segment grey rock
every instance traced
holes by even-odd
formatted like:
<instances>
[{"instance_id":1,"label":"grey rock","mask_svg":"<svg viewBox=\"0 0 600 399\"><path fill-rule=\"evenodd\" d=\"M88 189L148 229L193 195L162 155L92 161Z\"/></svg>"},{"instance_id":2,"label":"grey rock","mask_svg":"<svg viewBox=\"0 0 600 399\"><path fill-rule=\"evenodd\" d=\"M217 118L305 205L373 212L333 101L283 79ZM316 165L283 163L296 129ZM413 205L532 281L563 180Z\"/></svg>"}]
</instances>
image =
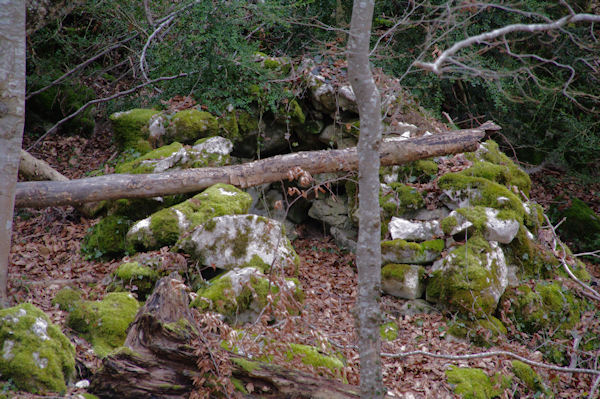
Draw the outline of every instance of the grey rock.
<instances>
[{"instance_id":1,"label":"grey rock","mask_svg":"<svg viewBox=\"0 0 600 399\"><path fill-rule=\"evenodd\" d=\"M401 239L411 241L423 241L430 240L443 235L439 221L435 220L431 221L417 221L415 222L393 216L388 226L388 230L393 240L394 239Z\"/></svg>"}]
</instances>

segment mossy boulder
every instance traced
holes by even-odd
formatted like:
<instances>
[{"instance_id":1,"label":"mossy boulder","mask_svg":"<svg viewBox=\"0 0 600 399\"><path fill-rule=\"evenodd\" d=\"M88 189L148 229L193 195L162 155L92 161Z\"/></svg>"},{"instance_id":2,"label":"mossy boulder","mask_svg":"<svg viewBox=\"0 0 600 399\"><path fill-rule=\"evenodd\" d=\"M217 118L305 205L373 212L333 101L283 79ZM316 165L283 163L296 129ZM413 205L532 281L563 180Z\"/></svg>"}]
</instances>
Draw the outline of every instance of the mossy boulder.
<instances>
[{"instance_id":1,"label":"mossy boulder","mask_svg":"<svg viewBox=\"0 0 600 399\"><path fill-rule=\"evenodd\" d=\"M116 291L120 292L127 291L127 287L134 288L139 300L144 300L149 296L153 289L155 284L160 276L157 270L149 266L141 264L137 261L122 263L112 274L113 280L108 287L108 291Z\"/></svg>"},{"instance_id":2,"label":"mossy boulder","mask_svg":"<svg viewBox=\"0 0 600 399\"><path fill-rule=\"evenodd\" d=\"M204 265L228 270L255 264L257 260L268 269L272 266L281 267L295 271L299 264L299 258L285 234L284 228L278 221L255 215L228 215L213 218L196 229L177 244L178 249L190 255Z\"/></svg>"},{"instance_id":3,"label":"mossy boulder","mask_svg":"<svg viewBox=\"0 0 600 399\"><path fill-rule=\"evenodd\" d=\"M491 379L482 369L451 366L445 372L448 382L454 388L454 393L465 399L490 399L500 397L505 389L509 387L511 383L510 379L499 374L494 375Z\"/></svg>"},{"instance_id":4,"label":"mossy boulder","mask_svg":"<svg viewBox=\"0 0 600 399\"><path fill-rule=\"evenodd\" d=\"M282 123L288 126L294 127L303 125L306 121L306 117L300 105L296 99L292 99L279 107L275 116L276 120L280 123Z\"/></svg>"},{"instance_id":5,"label":"mossy boulder","mask_svg":"<svg viewBox=\"0 0 600 399\"><path fill-rule=\"evenodd\" d=\"M454 249L442 259L434 264L431 270L432 274L426 289L426 299L431 302L439 303L468 317L483 318L493 313L508 284L508 270L503 252L497 243L486 241L480 237L474 237L465 244Z\"/></svg>"},{"instance_id":6,"label":"mossy boulder","mask_svg":"<svg viewBox=\"0 0 600 399\"><path fill-rule=\"evenodd\" d=\"M409 242L399 239L386 241L381 242L381 249L382 261L384 264L391 263L418 264L423 264L430 263L440 258L445 246L444 241L440 239L426 241L421 243Z\"/></svg>"},{"instance_id":7,"label":"mossy boulder","mask_svg":"<svg viewBox=\"0 0 600 399\"><path fill-rule=\"evenodd\" d=\"M230 323L241 324L253 321L260 315L263 309L268 303L268 295L277 301L281 292L289 292L297 301L302 302L304 297L297 279L287 279L284 287L274 284L258 267L246 267L244 268L236 268L214 278L197 291L197 296L191 305L202 311L213 311L224 315Z\"/></svg>"},{"instance_id":8,"label":"mossy boulder","mask_svg":"<svg viewBox=\"0 0 600 399\"><path fill-rule=\"evenodd\" d=\"M398 216L410 211L422 208L425 204L421 193L416 189L410 186L400 183L392 183L388 185L381 183L380 198L380 206L382 210L382 214L383 220L387 221L393 216Z\"/></svg>"},{"instance_id":9,"label":"mossy boulder","mask_svg":"<svg viewBox=\"0 0 600 399\"><path fill-rule=\"evenodd\" d=\"M211 114L207 112L194 109L189 109L180 111L173 115L167 130L167 135L174 141L186 143L194 142L201 138L218 135L219 131L219 126L216 118Z\"/></svg>"},{"instance_id":10,"label":"mossy boulder","mask_svg":"<svg viewBox=\"0 0 600 399\"><path fill-rule=\"evenodd\" d=\"M61 310L70 312L74 309L81 300L82 294L80 290L71 288L69 287L65 287L58 291L55 295L51 302L53 305L58 306Z\"/></svg>"},{"instance_id":11,"label":"mossy boulder","mask_svg":"<svg viewBox=\"0 0 600 399\"><path fill-rule=\"evenodd\" d=\"M508 210L500 211L496 209L480 206L472 206L458 209L450 213L441 223L442 229L445 234L454 236L459 234L463 239L480 233L486 240L499 242L503 244L507 244L511 242L517 234L521 225L515 212Z\"/></svg>"},{"instance_id":12,"label":"mossy boulder","mask_svg":"<svg viewBox=\"0 0 600 399\"><path fill-rule=\"evenodd\" d=\"M132 252L132 248L127 244L125 238L132 221L125 217L116 215L110 215L100 220L96 225L94 225L84 238L81 248L82 253L89 259L110 258L114 258L127 253Z\"/></svg>"},{"instance_id":13,"label":"mossy boulder","mask_svg":"<svg viewBox=\"0 0 600 399\"><path fill-rule=\"evenodd\" d=\"M0 365L0 374L3 380L10 380L20 390L36 393L55 392L65 393L67 384L75 374L75 348L62 332L59 327L51 323L47 315L35 306L25 303L17 306L0 310L0 344L1 348Z\"/></svg>"},{"instance_id":14,"label":"mossy boulder","mask_svg":"<svg viewBox=\"0 0 600 399\"><path fill-rule=\"evenodd\" d=\"M234 143L238 142L242 137L238 124L238 120L236 111L231 107L225 114L218 118L219 135L226 138Z\"/></svg>"},{"instance_id":15,"label":"mossy boulder","mask_svg":"<svg viewBox=\"0 0 600 399\"><path fill-rule=\"evenodd\" d=\"M421 297L424 291L425 287L426 272L423 266L402 264L387 264L382 268L381 275L381 279L382 291L387 294L406 299L415 299Z\"/></svg>"},{"instance_id":16,"label":"mossy boulder","mask_svg":"<svg viewBox=\"0 0 600 399\"><path fill-rule=\"evenodd\" d=\"M129 325L134 319L140 304L130 293L118 292L108 293L102 301L85 301L79 302L75 308L69 315L67 321L68 326L74 330L82 334L83 337L91 343L97 355L101 357L105 357L113 350L123 345L126 337L126 332Z\"/></svg>"},{"instance_id":17,"label":"mossy boulder","mask_svg":"<svg viewBox=\"0 0 600 399\"><path fill-rule=\"evenodd\" d=\"M142 154L150 151L152 147L148 140L149 134L149 123L154 115L160 112L152 109L133 109L128 111L114 113L108 118L111 120L114 133L114 139L121 150L132 149Z\"/></svg>"},{"instance_id":18,"label":"mossy boulder","mask_svg":"<svg viewBox=\"0 0 600 399\"><path fill-rule=\"evenodd\" d=\"M248 211L252 201L250 195L228 184L219 183L208 188L201 193L179 204L159 211L133 225L127 234L127 242L137 250L150 250L172 245L178 241L182 234L199 226L216 216L243 214Z\"/></svg>"},{"instance_id":19,"label":"mossy boulder","mask_svg":"<svg viewBox=\"0 0 600 399\"><path fill-rule=\"evenodd\" d=\"M398 167L395 174L397 180L395 181L409 183L424 183L428 182L437 175L438 170L438 166L436 162L430 159L426 159L422 160L418 160Z\"/></svg>"}]
</instances>

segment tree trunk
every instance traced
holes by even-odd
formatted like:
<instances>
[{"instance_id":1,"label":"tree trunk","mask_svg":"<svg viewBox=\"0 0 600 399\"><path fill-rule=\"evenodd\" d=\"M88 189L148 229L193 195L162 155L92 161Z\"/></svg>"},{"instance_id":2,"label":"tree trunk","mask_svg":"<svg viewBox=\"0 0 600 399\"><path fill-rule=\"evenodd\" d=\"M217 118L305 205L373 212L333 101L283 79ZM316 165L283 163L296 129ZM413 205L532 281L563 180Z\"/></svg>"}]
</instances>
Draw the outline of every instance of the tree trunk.
<instances>
[{"instance_id":1,"label":"tree trunk","mask_svg":"<svg viewBox=\"0 0 600 399\"><path fill-rule=\"evenodd\" d=\"M7 288L8 266L16 185L24 123L25 73L26 52L25 41L25 1L7 0L0 0L0 150L0 307L8 306Z\"/></svg>"},{"instance_id":2,"label":"tree trunk","mask_svg":"<svg viewBox=\"0 0 600 399\"><path fill-rule=\"evenodd\" d=\"M198 337L195 321L189 306L186 287L175 273L158 281L154 291L140 310L130 328L124 345L126 349L103 358L103 367L93 376L89 391L103 398L139 399L162 398L172 399L187 397L194 388L192 378L200 373L196 366L197 356L191 343ZM272 364L252 361L231 353L232 367L232 376L242 382L244 386L250 383L254 386L254 393L243 396L249 398L326 398L331 399L360 398L357 387Z\"/></svg>"},{"instance_id":3,"label":"tree trunk","mask_svg":"<svg viewBox=\"0 0 600 399\"><path fill-rule=\"evenodd\" d=\"M356 320L358 335L358 344L360 360L360 378L361 398L383 398L385 393L382 376L381 363L381 355L380 326L382 322L380 307L381 268L379 186L379 169L380 165L379 152L381 141L381 111L380 96L371 72L369 60L370 34L375 0L354 0L347 52L349 80L356 96L360 120L360 133L358 145L359 180L359 219L356 261L358 272L358 285L356 307Z\"/></svg>"},{"instance_id":4,"label":"tree trunk","mask_svg":"<svg viewBox=\"0 0 600 399\"><path fill-rule=\"evenodd\" d=\"M17 184L16 207L40 207L77 204L110 199L154 197L158 196L200 191L217 183L226 183L238 186L243 188L287 179L288 171L298 166L312 174L356 170L358 166L358 157L356 147L342 150L303 152L277 156L245 164L213 168L202 168L143 175L122 175L118 174L60 182L21 182ZM381 147L380 155L382 165L401 164L430 157L475 150L486 129L494 130L499 128L492 123L486 123L479 128L457 131L447 134L437 135L397 142L384 142Z\"/></svg>"}]
</instances>

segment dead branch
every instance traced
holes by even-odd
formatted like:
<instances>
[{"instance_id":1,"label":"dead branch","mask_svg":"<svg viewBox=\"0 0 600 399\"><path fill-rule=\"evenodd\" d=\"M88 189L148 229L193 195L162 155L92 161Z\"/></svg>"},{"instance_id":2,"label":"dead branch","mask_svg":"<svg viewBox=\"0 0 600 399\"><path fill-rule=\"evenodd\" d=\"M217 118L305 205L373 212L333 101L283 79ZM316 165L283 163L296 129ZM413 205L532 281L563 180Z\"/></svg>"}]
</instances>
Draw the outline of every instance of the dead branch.
<instances>
[{"instance_id":1,"label":"dead branch","mask_svg":"<svg viewBox=\"0 0 600 399\"><path fill-rule=\"evenodd\" d=\"M281 155L245 164L222 167L191 169L153 174L137 175L116 174L61 182L21 182L16 185L16 207L40 207L66 205L110 199L154 197L179 193L197 192L217 183L227 183L243 188L283 180L288 177L288 172L295 167L300 167L313 175L318 173L356 170L358 163L357 147L347 149L303 152ZM500 128L489 121L476 129L467 129L402 141L385 141L381 144L380 153L381 165L401 164L425 158L475 150L486 129L492 130Z\"/></svg>"}]
</instances>

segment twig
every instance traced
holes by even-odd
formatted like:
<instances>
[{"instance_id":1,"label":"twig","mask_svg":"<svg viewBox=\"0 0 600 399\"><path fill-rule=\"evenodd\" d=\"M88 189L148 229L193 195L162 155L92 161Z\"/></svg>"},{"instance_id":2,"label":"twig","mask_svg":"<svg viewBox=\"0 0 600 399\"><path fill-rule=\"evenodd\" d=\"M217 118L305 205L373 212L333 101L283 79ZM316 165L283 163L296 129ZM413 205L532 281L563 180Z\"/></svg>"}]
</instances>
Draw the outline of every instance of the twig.
<instances>
[{"instance_id":1,"label":"twig","mask_svg":"<svg viewBox=\"0 0 600 399\"><path fill-rule=\"evenodd\" d=\"M148 22L150 26L154 27L155 25L151 11L149 7L148 0L143 0L143 3L146 17Z\"/></svg>"},{"instance_id":2,"label":"twig","mask_svg":"<svg viewBox=\"0 0 600 399\"><path fill-rule=\"evenodd\" d=\"M85 67L99 58L112 51L120 47L125 43L133 39L138 36L138 32L133 35L109 47L78 65L61 76L46 86L27 95L25 100L28 100L32 97L45 91L57 84L61 82L74 73L81 69Z\"/></svg>"},{"instance_id":3,"label":"twig","mask_svg":"<svg viewBox=\"0 0 600 399\"><path fill-rule=\"evenodd\" d=\"M29 151L40 143L43 139L56 130L58 126L75 117L89 107L95 104L104 102L130 94L148 85L162 81L171 80L182 77L187 76L192 73L181 73L177 75L157 78L141 84L125 91L119 92L107 97L92 100L88 102L71 114L60 120L35 141L26 151Z\"/></svg>"},{"instance_id":4,"label":"twig","mask_svg":"<svg viewBox=\"0 0 600 399\"><path fill-rule=\"evenodd\" d=\"M599 257L600 259L600 250L595 250L595 251L579 253L572 255L575 257L590 256Z\"/></svg>"},{"instance_id":5,"label":"twig","mask_svg":"<svg viewBox=\"0 0 600 399\"><path fill-rule=\"evenodd\" d=\"M463 355L452 355L432 353L426 351L418 350L416 351L397 353L382 353L382 357L397 358L404 358L406 357L420 355L450 360L467 360L501 356L511 357L529 365L565 373L579 373L596 375L600 375L600 370L581 368L563 367L531 360L509 351L494 351Z\"/></svg>"}]
</instances>

